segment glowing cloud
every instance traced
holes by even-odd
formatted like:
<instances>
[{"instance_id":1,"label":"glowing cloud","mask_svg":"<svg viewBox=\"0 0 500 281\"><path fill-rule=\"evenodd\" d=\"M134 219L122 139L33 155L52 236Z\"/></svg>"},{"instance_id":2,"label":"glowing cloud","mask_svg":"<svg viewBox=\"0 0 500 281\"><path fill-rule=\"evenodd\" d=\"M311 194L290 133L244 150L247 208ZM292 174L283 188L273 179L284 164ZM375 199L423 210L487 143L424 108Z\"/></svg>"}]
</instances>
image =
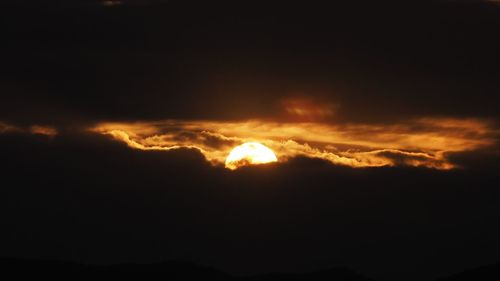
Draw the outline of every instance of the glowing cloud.
<instances>
[{"instance_id":1,"label":"glowing cloud","mask_svg":"<svg viewBox=\"0 0 500 281\"><path fill-rule=\"evenodd\" d=\"M34 125L30 127L30 133L38 135L43 135L51 137L53 137L57 135L57 129L53 128L54 127L46 126Z\"/></svg>"},{"instance_id":2,"label":"glowing cloud","mask_svg":"<svg viewBox=\"0 0 500 281\"><path fill-rule=\"evenodd\" d=\"M292 118L298 120L306 121L310 121L321 120L332 116L334 113L337 106L327 102L321 102L313 100L310 98L298 98L290 98L286 99L282 102L284 109L291 119Z\"/></svg>"},{"instance_id":3,"label":"glowing cloud","mask_svg":"<svg viewBox=\"0 0 500 281\"><path fill-rule=\"evenodd\" d=\"M282 123L257 121L235 122L186 121L168 121L144 123L101 123L90 129L95 132L109 135L133 148L143 150L168 150L182 148L194 148L199 150L209 162L215 165L224 165L226 158L235 146L248 142L258 142L268 147L278 155L278 161L283 162L297 156L303 156L323 159L336 164L354 167L405 166L419 166L438 169L451 169L457 166L447 159L449 153L475 150L494 144L497 132L484 121L473 119L433 119L427 118L391 125L373 125L361 124L333 125L322 123Z\"/></svg>"},{"instance_id":4,"label":"glowing cloud","mask_svg":"<svg viewBox=\"0 0 500 281\"><path fill-rule=\"evenodd\" d=\"M20 129L12 125L5 122L1 122L0 120L0 133L7 133L20 131Z\"/></svg>"},{"instance_id":5,"label":"glowing cloud","mask_svg":"<svg viewBox=\"0 0 500 281\"><path fill-rule=\"evenodd\" d=\"M0 134L5 133L21 133L25 134L42 135L52 137L56 136L58 133L57 129L53 127L49 126L37 125L33 125L29 127L21 127L15 126L6 122L1 122L0 120Z\"/></svg>"}]
</instances>

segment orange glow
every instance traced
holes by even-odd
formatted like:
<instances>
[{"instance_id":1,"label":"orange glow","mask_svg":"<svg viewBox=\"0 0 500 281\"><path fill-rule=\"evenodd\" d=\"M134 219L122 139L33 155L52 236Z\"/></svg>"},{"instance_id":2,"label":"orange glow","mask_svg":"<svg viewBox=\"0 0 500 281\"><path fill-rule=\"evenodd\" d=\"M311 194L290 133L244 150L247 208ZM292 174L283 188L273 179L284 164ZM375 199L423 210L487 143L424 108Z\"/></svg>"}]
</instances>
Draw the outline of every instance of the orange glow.
<instances>
[{"instance_id":1,"label":"orange glow","mask_svg":"<svg viewBox=\"0 0 500 281\"><path fill-rule=\"evenodd\" d=\"M3 122L0 121L0 133L7 133L21 131L20 129L10 124Z\"/></svg>"},{"instance_id":2,"label":"orange glow","mask_svg":"<svg viewBox=\"0 0 500 281\"><path fill-rule=\"evenodd\" d=\"M121 5L122 3L121 1L115 0L106 0L101 2L101 4L104 6L110 7L115 6Z\"/></svg>"},{"instance_id":3,"label":"orange glow","mask_svg":"<svg viewBox=\"0 0 500 281\"><path fill-rule=\"evenodd\" d=\"M54 137L58 133L56 129L52 127L46 126L45 126L34 125L30 127L30 133L39 135L43 135L51 137Z\"/></svg>"},{"instance_id":4,"label":"orange glow","mask_svg":"<svg viewBox=\"0 0 500 281\"><path fill-rule=\"evenodd\" d=\"M310 122L298 123L288 123L266 122L257 120L242 122L178 121L167 121L143 123L102 123L90 129L95 132L109 135L133 148L143 150L168 150L182 148L194 148L199 150L209 162L215 165L224 165L227 156L235 146L248 142L258 142L268 147L278 155L278 163L297 156L303 156L324 159L335 164L357 167L404 166L418 166L439 169L451 169L457 167L447 159L449 153L468 151L484 148L494 143L498 132L491 128L486 121L474 119L436 119L426 118L390 125L357 124L337 125Z\"/></svg>"},{"instance_id":5,"label":"orange glow","mask_svg":"<svg viewBox=\"0 0 500 281\"><path fill-rule=\"evenodd\" d=\"M321 120L333 116L336 106L330 103L320 102L312 100L308 98L289 98L283 101L283 105L286 112L290 117L298 120L307 121Z\"/></svg>"},{"instance_id":6,"label":"orange glow","mask_svg":"<svg viewBox=\"0 0 500 281\"><path fill-rule=\"evenodd\" d=\"M56 136L58 133L57 129L53 127L47 126L38 125L34 125L27 127L20 127L4 122L0 122L0 134L3 133L20 133L27 134L42 135L52 137Z\"/></svg>"},{"instance_id":7,"label":"orange glow","mask_svg":"<svg viewBox=\"0 0 500 281\"><path fill-rule=\"evenodd\" d=\"M233 170L243 166L250 165L269 163L278 161L273 151L267 147L257 142L248 142L240 145L234 148L230 153L226 159L225 164L226 168Z\"/></svg>"}]
</instances>

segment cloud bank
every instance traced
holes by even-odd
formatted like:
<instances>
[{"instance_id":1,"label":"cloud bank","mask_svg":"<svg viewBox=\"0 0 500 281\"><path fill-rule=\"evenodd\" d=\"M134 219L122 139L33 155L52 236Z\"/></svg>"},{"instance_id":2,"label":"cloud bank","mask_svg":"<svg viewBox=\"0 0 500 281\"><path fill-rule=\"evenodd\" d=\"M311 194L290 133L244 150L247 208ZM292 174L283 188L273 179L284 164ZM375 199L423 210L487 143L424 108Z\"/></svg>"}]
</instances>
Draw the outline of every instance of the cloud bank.
<instances>
[{"instance_id":1,"label":"cloud bank","mask_svg":"<svg viewBox=\"0 0 500 281\"><path fill-rule=\"evenodd\" d=\"M357 167L408 166L442 169L451 169L459 167L450 161L448 156L453 153L478 150L495 144L497 132L488 122L476 119L446 119L424 118L390 125L372 125L360 124L334 125L318 123L282 123L253 120L242 122L182 121L170 121L126 123L101 123L91 128L92 132L108 135L117 140L125 143L132 148L142 150L170 150L182 148L193 148L199 150L209 162L215 165L222 165L232 148L244 142L256 141L268 146L276 153L279 162L285 162L294 157L301 156L326 160L334 164Z\"/></svg>"}]
</instances>

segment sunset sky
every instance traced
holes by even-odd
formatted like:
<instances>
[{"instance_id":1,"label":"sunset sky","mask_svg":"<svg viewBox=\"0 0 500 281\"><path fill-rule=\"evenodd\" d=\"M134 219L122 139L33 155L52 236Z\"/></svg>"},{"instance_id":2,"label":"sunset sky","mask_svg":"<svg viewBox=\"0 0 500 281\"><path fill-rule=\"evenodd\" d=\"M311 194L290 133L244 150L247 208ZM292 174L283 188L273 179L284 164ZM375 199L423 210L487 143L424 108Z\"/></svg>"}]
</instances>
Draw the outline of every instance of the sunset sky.
<instances>
[{"instance_id":1,"label":"sunset sky","mask_svg":"<svg viewBox=\"0 0 500 281\"><path fill-rule=\"evenodd\" d=\"M377 280L428 281L473 267L499 262L500 240L500 165L500 3L496 1L344 1L326 6L320 2L129 0L114 1L82 0L6 0L0 4L2 40L0 56L0 187L0 257L53 259L89 263L151 262L181 259L215 267L229 273L304 272L344 265ZM261 162L246 158L228 166L228 156L239 144L260 143L275 154Z\"/></svg>"}]
</instances>

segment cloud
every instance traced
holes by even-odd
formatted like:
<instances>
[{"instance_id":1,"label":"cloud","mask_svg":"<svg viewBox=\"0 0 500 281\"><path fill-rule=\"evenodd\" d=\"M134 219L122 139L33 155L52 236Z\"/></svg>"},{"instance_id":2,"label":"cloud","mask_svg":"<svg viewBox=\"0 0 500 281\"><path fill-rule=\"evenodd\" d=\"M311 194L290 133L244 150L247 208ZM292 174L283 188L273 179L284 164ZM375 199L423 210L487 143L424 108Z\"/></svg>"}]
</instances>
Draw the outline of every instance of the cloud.
<instances>
[{"instance_id":1,"label":"cloud","mask_svg":"<svg viewBox=\"0 0 500 281\"><path fill-rule=\"evenodd\" d=\"M58 134L58 130L54 127L45 125L34 125L27 127L18 126L5 122L0 121L0 134L13 133L18 133L38 135L42 135L50 137L54 137Z\"/></svg>"},{"instance_id":2,"label":"cloud","mask_svg":"<svg viewBox=\"0 0 500 281\"><path fill-rule=\"evenodd\" d=\"M91 123L103 120L240 120L283 117L305 121L311 120L390 124L393 120L429 116L498 118L498 51L500 44L499 36L493 36L500 25L498 9L475 9L450 1L444 1L442 5L430 5L415 1L403 4L372 2L369 9L350 3L335 3L336 9L322 9L316 5L286 5L246 6L234 20L231 7L208 2L195 11L187 4L176 1L153 8L129 8L131 1L123 1L125 7L107 8L97 6L102 1L90 1L98 8L84 9L14 9L4 15L10 23L3 34L8 43L2 57L2 69L5 74L0 80L0 119L21 123L36 120L41 123L60 124L76 119ZM136 18L147 18L151 20L137 22ZM115 16L110 22L108 11ZM262 12L253 14L252 7ZM286 14L282 9L292 9Z\"/></svg>"},{"instance_id":3,"label":"cloud","mask_svg":"<svg viewBox=\"0 0 500 281\"><path fill-rule=\"evenodd\" d=\"M17 132L21 130L19 128L12 125L8 123L0 121L0 134L12 132Z\"/></svg>"},{"instance_id":4,"label":"cloud","mask_svg":"<svg viewBox=\"0 0 500 281\"><path fill-rule=\"evenodd\" d=\"M487 263L497 258L500 247L498 217L499 209L498 162L485 170L460 169L449 171L395 167L359 169L331 165L326 160L298 157L271 167L249 167L231 172L225 169L209 165L196 149L146 150L131 149L106 135L62 132L48 143L28 134L2 134L0 138L3 178L0 200L0 219L5 226L0 235L1 251L7 256L33 256L50 259L80 259L92 263L147 262L183 258L218 267L236 273L249 273L288 270L310 271L310 265L325 267L345 264L384 280L403 280L408 275L427 274L426 278L415 278L410 280L431 280L442 272L433 272L432 264L439 263L452 271L464 268L457 260L469 263ZM157 124L157 133L166 134L168 129ZM172 123L175 132L181 131L179 124ZM482 161L485 155L481 154L474 162ZM388 152L382 157L397 157ZM488 247L478 247L478 240ZM424 258L430 263L421 265Z\"/></svg>"},{"instance_id":5,"label":"cloud","mask_svg":"<svg viewBox=\"0 0 500 281\"><path fill-rule=\"evenodd\" d=\"M265 121L229 122L197 121L172 121L137 123L102 123L90 128L91 131L107 135L125 143L132 148L142 150L170 150L182 148L190 148L199 150L209 162L215 165L223 164L228 154L236 145L246 142L257 141L271 148L276 154L280 162L285 162L294 157L301 156L323 159L335 164L357 167L403 166L425 167L439 169L450 169L458 167L447 158L447 154L481 149L495 144L498 132L487 121L475 119L426 118L390 125L374 125L362 124L332 125L320 123L281 123Z\"/></svg>"},{"instance_id":6,"label":"cloud","mask_svg":"<svg viewBox=\"0 0 500 281\"><path fill-rule=\"evenodd\" d=\"M34 125L29 128L30 133L37 135L43 135L47 136L52 137L56 136L58 133L57 129L53 127L47 126Z\"/></svg>"}]
</instances>

